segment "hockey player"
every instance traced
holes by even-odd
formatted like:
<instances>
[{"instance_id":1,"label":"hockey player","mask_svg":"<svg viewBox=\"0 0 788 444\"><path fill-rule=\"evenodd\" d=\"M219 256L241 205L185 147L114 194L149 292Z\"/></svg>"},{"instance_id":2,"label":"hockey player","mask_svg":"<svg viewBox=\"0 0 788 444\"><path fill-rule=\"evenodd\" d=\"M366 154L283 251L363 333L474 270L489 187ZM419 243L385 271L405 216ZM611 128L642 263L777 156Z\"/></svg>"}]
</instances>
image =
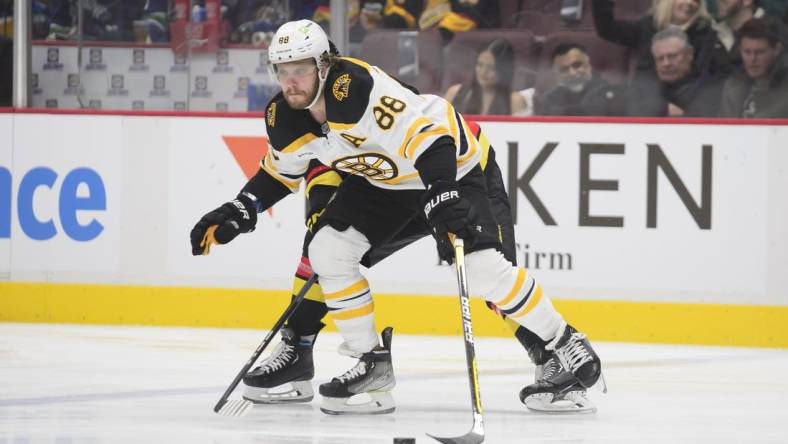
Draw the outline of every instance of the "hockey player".
<instances>
[{"instance_id":1,"label":"hockey player","mask_svg":"<svg viewBox=\"0 0 788 444\"><path fill-rule=\"evenodd\" d=\"M564 321L531 275L508 262L500 252L501 245L480 165L482 151L464 119L441 97L417 94L380 70L356 59L332 57L326 35L315 23L304 20L285 24L277 32L268 53L271 66L284 91L267 106L266 121L271 146L260 171L245 186L235 200L220 207L226 219L205 216L192 233L192 248L198 254L207 237L223 244L254 228L257 212L267 209L289 193L297 190L312 158L352 175L342 182L313 228L314 236L308 250L315 271L320 277L326 303L350 353L360 357L358 363L346 373L319 387L325 402L324 411L339 413L355 410L347 401L355 394L367 393L374 401L364 406L370 414L394 410L389 390L395 385L390 355L390 328L384 331L382 347L374 330L372 296L358 264L367 252L383 246L416 217L425 217L437 242L441 258L452 260L449 232L467 241L466 261L472 293L481 295L512 320L536 334L569 372L543 379L521 391L521 400L539 396L548 400L576 386L589 387L598 381L602 364L585 337Z\"/></svg>"}]
</instances>

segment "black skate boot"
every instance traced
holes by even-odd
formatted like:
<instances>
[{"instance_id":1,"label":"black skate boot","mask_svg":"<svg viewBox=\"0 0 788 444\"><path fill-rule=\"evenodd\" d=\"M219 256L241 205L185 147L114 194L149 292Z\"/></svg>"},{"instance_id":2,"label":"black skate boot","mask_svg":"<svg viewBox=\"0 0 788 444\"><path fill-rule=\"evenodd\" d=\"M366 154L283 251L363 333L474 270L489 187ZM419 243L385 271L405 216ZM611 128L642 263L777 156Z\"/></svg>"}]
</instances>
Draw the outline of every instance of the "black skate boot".
<instances>
[{"instance_id":1,"label":"black skate boot","mask_svg":"<svg viewBox=\"0 0 788 444\"><path fill-rule=\"evenodd\" d=\"M566 412L595 412L597 407L587 398L586 388L593 386L601 376L601 361L591 347L584 334L579 333L572 327L567 325L559 336L544 347L548 351L555 350L543 365L537 365L536 382L524 388L520 393L520 399L529 409L541 412L559 413Z\"/></svg>"},{"instance_id":2,"label":"black skate boot","mask_svg":"<svg viewBox=\"0 0 788 444\"><path fill-rule=\"evenodd\" d=\"M292 329L285 327L282 331L282 340L269 357L258 366L244 376L243 381L245 388L243 397L251 402L264 404L309 402L313 399L314 394L311 382L314 376L314 368L312 356L313 343L315 335L303 338L296 336Z\"/></svg>"},{"instance_id":3,"label":"black skate boot","mask_svg":"<svg viewBox=\"0 0 788 444\"><path fill-rule=\"evenodd\" d=\"M329 382L320 385L319 390L324 399L321 409L324 413L333 415L348 414L381 414L393 412L395 408L394 400L390 393L396 384L391 358L392 327L387 327L381 334L383 346L361 355L357 364L341 376L334 378ZM350 399L356 395L368 396L368 401L350 403Z\"/></svg>"}]
</instances>

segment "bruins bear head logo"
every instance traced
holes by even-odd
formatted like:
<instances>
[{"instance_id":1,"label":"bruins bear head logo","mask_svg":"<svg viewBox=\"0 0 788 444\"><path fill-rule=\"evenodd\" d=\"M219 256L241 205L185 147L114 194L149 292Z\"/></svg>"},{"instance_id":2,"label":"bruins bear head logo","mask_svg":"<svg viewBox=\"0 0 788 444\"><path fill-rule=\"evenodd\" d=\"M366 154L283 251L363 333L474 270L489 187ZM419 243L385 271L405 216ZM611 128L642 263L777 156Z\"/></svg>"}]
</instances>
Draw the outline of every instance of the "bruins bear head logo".
<instances>
[{"instance_id":1,"label":"bruins bear head logo","mask_svg":"<svg viewBox=\"0 0 788 444\"><path fill-rule=\"evenodd\" d=\"M349 92L349 86L351 82L351 78L349 74L345 73L338 77L333 84L332 88L332 92L334 96L338 101L342 101L348 96Z\"/></svg>"}]
</instances>

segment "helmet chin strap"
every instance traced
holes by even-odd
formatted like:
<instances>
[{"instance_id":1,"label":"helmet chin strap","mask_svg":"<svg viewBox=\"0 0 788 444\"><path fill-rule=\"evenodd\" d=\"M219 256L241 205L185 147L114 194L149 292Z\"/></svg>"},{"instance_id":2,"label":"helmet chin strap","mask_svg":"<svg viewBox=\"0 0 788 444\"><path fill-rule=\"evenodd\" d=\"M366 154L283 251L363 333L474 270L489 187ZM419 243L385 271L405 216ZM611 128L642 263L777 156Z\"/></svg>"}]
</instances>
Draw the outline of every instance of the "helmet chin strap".
<instances>
[{"instance_id":1,"label":"helmet chin strap","mask_svg":"<svg viewBox=\"0 0 788 444\"><path fill-rule=\"evenodd\" d=\"M325 75L321 75L321 70L318 70L319 84L317 90L313 99L310 104L306 106L306 110L312 108L317 102L321 96L327 79L329 69L325 69Z\"/></svg>"}]
</instances>

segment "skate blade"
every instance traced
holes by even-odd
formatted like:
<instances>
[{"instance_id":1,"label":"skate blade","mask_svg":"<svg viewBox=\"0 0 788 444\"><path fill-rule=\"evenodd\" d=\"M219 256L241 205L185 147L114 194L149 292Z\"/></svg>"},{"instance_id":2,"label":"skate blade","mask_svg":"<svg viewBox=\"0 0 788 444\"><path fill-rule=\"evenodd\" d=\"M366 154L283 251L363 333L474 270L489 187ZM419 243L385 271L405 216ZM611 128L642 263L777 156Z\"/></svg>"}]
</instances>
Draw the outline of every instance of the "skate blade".
<instances>
[{"instance_id":1,"label":"skate blade","mask_svg":"<svg viewBox=\"0 0 788 444\"><path fill-rule=\"evenodd\" d=\"M597 409L594 403L587 398L585 391L573 391L565 394L559 398L554 398L553 394L547 393L531 395L525 399L524 403L529 410L539 413L554 414L571 414L575 413L582 414L596 413Z\"/></svg>"},{"instance_id":2,"label":"skate blade","mask_svg":"<svg viewBox=\"0 0 788 444\"><path fill-rule=\"evenodd\" d=\"M394 400L389 391L384 392L371 392L363 393L347 398L339 398L323 397L323 403L320 408L323 413L331 415L362 415L385 414L393 412L395 408Z\"/></svg>"},{"instance_id":3,"label":"skate blade","mask_svg":"<svg viewBox=\"0 0 788 444\"><path fill-rule=\"evenodd\" d=\"M306 403L311 401L314 397L314 392L310 381L296 381L271 388L266 388L254 387L245 385L243 398L256 404L273 404L296 403Z\"/></svg>"},{"instance_id":4,"label":"skate blade","mask_svg":"<svg viewBox=\"0 0 788 444\"><path fill-rule=\"evenodd\" d=\"M223 416L234 417L242 417L249 413L253 407L253 403L247 400L243 399L239 399L237 400L229 400L225 402L225 403L216 413Z\"/></svg>"}]
</instances>

